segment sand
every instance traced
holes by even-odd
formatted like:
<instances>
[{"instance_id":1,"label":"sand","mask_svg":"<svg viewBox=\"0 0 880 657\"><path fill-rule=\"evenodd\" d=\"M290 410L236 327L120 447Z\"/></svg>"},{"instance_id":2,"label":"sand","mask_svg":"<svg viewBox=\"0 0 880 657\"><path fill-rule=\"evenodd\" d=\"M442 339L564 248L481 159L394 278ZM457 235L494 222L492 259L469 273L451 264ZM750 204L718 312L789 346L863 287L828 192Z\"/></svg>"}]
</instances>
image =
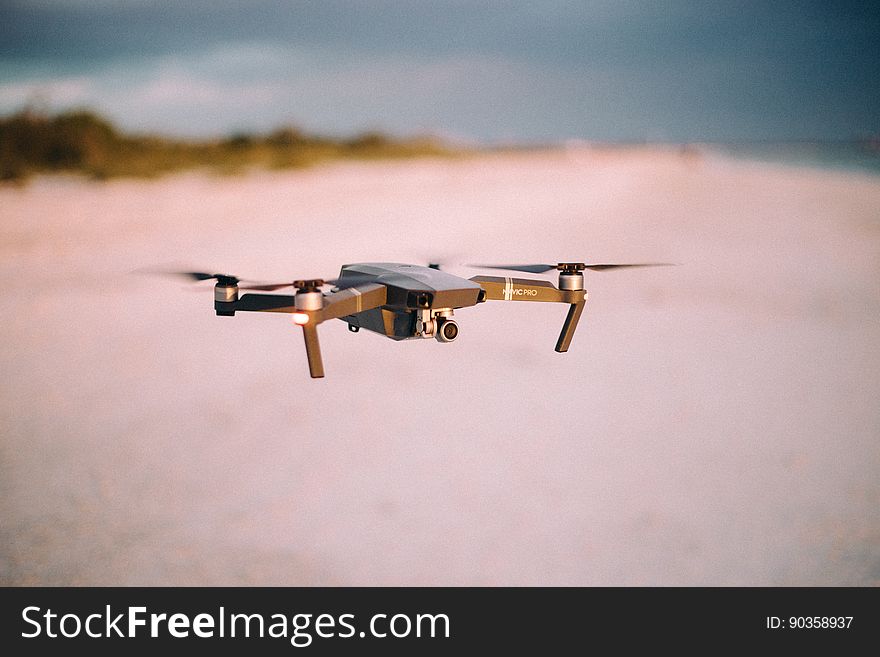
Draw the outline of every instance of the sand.
<instances>
[{"instance_id":1,"label":"sand","mask_svg":"<svg viewBox=\"0 0 880 657\"><path fill-rule=\"evenodd\" d=\"M87 182L61 177L39 178L25 188L0 188L0 266L5 301L0 326L0 584L24 585L879 585L880 567L880 178L648 149L576 150L450 160L332 165L311 170L219 177L195 172L156 181ZM398 343L333 322L320 327L328 378L309 380L301 333L284 315L213 316L211 285L194 290L175 280L130 273L141 268L179 266L222 270L260 279L333 276L344 261L428 262L439 258L453 274L475 275L464 263L486 261L673 261L678 267L588 274L589 303L569 354L553 352L565 307L494 302L457 313L462 335L453 345L426 341Z\"/></svg>"}]
</instances>

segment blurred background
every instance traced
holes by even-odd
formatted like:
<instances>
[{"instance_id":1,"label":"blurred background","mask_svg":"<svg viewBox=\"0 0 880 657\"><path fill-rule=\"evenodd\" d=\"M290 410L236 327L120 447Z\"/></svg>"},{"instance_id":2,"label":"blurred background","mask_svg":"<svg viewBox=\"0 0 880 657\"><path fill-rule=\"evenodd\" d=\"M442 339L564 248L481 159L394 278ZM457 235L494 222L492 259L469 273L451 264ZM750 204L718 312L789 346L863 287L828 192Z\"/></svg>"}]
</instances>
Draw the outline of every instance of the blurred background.
<instances>
[{"instance_id":1,"label":"blurred background","mask_svg":"<svg viewBox=\"0 0 880 657\"><path fill-rule=\"evenodd\" d=\"M0 262L7 304L0 320L0 583L17 585L372 584L385 585L877 585L880 574L880 191L878 10L869 3L577 2L167 2L159 0L7 0L0 8ZM395 342L329 322L320 328L328 378L309 380L301 335L286 316L214 317L211 288L136 273L145 269L194 268L269 280L336 275L341 264L360 261L439 262L452 274L476 275L466 262L676 261L676 268L596 272L586 278L591 297L569 353L552 351L566 309L540 304L492 304L459 313L460 340Z\"/></svg>"}]
</instances>

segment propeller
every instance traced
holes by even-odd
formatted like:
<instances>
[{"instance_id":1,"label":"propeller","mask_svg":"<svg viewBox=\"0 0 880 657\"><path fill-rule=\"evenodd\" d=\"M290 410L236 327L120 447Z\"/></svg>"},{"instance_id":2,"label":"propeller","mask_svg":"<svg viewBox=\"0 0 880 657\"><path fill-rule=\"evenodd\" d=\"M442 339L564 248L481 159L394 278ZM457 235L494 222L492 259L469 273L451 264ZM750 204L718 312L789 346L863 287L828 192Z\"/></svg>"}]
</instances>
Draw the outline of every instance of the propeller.
<instances>
[{"instance_id":1,"label":"propeller","mask_svg":"<svg viewBox=\"0 0 880 657\"><path fill-rule=\"evenodd\" d=\"M543 273L553 270L568 271L578 271L584 269L588 269L594 271L601 271L618 268L654 267L663 266L675 266L674 263L640 263L606 264L564 263L550 264L539 263L535 264L494 265L486 264L472 264L467 266L478 268L498 269L523 272L536 274Z\"/></svg>"},{"instance_id":2,"label":"propeller","mask_svg":"<svg viewBox=\"0 0 880 657\"><path fill-rule=\"evenodd\" d=\"M422 250L418 249L414 252L409 253L413 260L408 259L403 261L437 270L444 270L448 267L459 263L462 255L454 252L448 252L442 249L437 250L429 249Z\"/></svg>"},{"instance_id":3,"label":"propeller","mask_svg":"<svg viewBox=\"0 0 880 657\"><path fill-rule=\"evenodd\" d=\"M163 272L173 275L190 279L194 281L215 280L219 281L223 280L232 282L232 284L237 284L240 280L238 277L227 274L220 274L218 273L212 274L204 272L195 272L189 271L187 272Z\"/></svg>"},{"instance_id":4,"label":"propeller","mask_svg":"<svg viewBox=\"0 0 880 657\"><path fill-rule=\"evenodd\" d=\"M215 280L224 285L237 286L243 279L231 274L212 273L192 271L176 271L174 272L162 272L171 275L185 278L196 282L208 280ZM291 285L291 282L285 283L277 283L268 284L256 283L240 286L241 289L254 290L266 290L264 291L279 289L283 287Z\"/></svg>"},{"instance_id":5,"label":"propeller","mask_svg":"<svg viewBox=\"0 0 880 657\"><path fill-rule=\"evenodd\" d=\"M208 280L215 280L225 285L237 286L242 290L265 291L273 291L289 287L297 287L293 281L270 283L257 282L246 279L241 279L235 275L192 271L165 271L161 273L185 278L189 280L198 282ZM350 274L343 278L321 279L313 279L309 282L318 283L318 287L325 285L329 285L343 289L374 281L375 276ZM238 284L245 281L244 285Z\"/></svg>"}]
</instances>

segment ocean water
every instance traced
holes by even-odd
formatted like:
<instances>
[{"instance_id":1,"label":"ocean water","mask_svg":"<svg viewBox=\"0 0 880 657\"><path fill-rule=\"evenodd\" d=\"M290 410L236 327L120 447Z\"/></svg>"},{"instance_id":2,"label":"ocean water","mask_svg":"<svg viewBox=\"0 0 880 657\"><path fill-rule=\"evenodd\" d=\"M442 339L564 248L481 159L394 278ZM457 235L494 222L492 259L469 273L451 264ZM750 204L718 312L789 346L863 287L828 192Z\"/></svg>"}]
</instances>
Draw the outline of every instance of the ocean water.
<instances>
[{"instance_id":1,"label":"ocean water","mask_svg":"<svg viewBox=\"0 0 880 657\"><path fill-rule=\"evenodd\" d=\"M748 142L711 144L711 149L733 157L792 165L851 171L860 171L880 175L880 140L861 140L825 142L799 141L795 142Z\"/></svg>"}]
</instances>

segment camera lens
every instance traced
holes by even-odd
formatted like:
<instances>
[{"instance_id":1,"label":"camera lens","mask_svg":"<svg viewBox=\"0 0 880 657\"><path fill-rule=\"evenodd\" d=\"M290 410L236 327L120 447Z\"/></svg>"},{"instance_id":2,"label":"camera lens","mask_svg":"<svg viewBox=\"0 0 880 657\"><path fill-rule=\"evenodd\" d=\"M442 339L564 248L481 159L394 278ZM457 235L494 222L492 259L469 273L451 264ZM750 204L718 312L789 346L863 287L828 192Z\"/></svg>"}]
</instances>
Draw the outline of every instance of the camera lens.
<instances>
[{"instance_id":1,"label":"camera lens","mask_svg":"<svg viewBox=\"0 0 880 657\"><path fill-rule=\"evenodd\" d=\"M460 332L457 324L454 320L446 318L438 318L439 324L435 336L438 341L443 342L451 342L455 340Z\"/></svg>"}]
</instances>

